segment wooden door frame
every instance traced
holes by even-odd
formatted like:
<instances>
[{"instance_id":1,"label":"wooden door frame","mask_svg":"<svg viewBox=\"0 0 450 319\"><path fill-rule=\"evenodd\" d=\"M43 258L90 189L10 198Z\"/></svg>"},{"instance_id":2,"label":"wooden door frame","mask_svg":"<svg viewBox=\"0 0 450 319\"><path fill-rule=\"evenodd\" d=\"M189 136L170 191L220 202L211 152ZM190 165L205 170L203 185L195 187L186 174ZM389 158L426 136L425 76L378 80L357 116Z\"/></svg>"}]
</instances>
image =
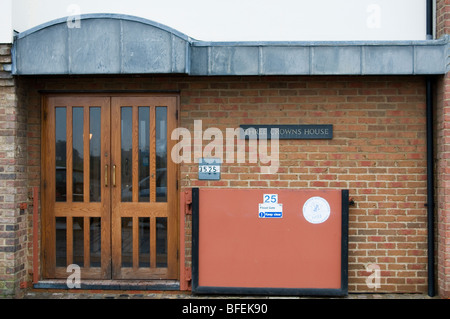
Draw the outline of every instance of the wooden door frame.
<instances>
[{"instance_id":1,"label":"wooden door frame","mask_svg":"<svg viewBox=\"0 0 450 319\"><path fill-rule=\"evenodd\" d=\"M41 113L40 122L41 126L40 130L41 142L40 148L41 152L40 159L41 162L40 183L41 190L40 195L40 204L41 208L40 213L41 232L40 237L40 257L39 261L40 267L40 278L48 277L48 258L46 258L46 247L49 242L55 242L55 235L54 231L49 231L49 227L48 220L50 216L44 212L52 208L53 203L46 198L47 194L44 190L46 185L45 173L52 164L48 159L46 152L47 144L46 138L47 130L47 116L46 112L48 105L48 98L53 97L108 97L112 99L114 97L145 97L149 98L158 97L170 97L175 98L175 110L178 115L180 112L180 97L178 93L142 92L119 92L115 91L95 92L68 91L48 92L41 92ZM180 278L180 257L179 259L180 240L179 236L180 218L179 204L180 198L179 182L180 178L180 166L169 158L169 154L172 149L168 147L168 165L174 165L175 169L174 176L177 186L175 189L175 200L170 205L174 212L176 219L176 229L172 232L172 236L176 236L177 250L177 256L175 268L177 272L176 277L178 281ZM111 251L112 237L112 231L110 231L110 240L109 245L110 255L109 264L110 274L112 271ZM179 127L179 119L176 115L175 123L175 127ZM112 193L108 201L111 207L112 197ZM112 219L112 212L110 206L110 219ZM113 122L109 113L109 122ZM168 135L168 144L171 140ZM47 235L52 233L52 236Z\"/></svg>"}]
</instances>

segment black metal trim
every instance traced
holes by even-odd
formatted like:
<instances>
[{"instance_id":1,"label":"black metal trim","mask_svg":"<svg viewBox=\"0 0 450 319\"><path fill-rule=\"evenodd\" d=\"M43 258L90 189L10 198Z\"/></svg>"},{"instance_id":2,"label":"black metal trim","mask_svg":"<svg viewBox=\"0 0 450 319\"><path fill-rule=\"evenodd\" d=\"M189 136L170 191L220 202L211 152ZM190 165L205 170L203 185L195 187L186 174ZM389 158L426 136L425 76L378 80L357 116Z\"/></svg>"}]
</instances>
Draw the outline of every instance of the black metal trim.
<instances>
[{"instance_id":1,"label":"black metal trim","mask_svg":"<svg viewBox=\"0 0 450 319\"><path fill-rule=\"evenodd\" d=\"M192 270L191 268L192 274L192 292L198 291L198 280L199 270L198 266L199 250L199 188L192 188Z\"/></svg>"},{"instance_id":2,"label":"black metal trim","mask_svg":"<svg viewBox=\"0 0 450 319\"><path fill-rule=\"evenodd\" d=\"M428 295L432 298L435 294L435 261L434 263L435 256L434 247L435 243L434 236L434 209L435 205L434 200L434 149L433 145L434 141L433 130L433 84L431 79L427 77L426 82L426 122L427 158L427 202L426 206L427 210L427 255L428 263L427 267L428 279Z\"/></svg>"},{"instance_id":3,"label":"black metal trim","mask_svg":"<svg viewBox=\"0 0 450 319\"><path fill-rule=\"evenodd\" d=\"M341 190L341 219L342 224L341 233L341 290L343 294L348 295L348 231L349 209L349 203L350 205L349 196L349 190Z\"/></svg>"},{"instance_id":4,"label":"black metal trim","mask_svg":"<svg viewBox=\"0 0 450 319\"><path fill-rule=\"evenodd\" d=\"M348 295L342 289L302 288L264 288L256 287L258 288L248 287L226 287L204 286L197 286L195 290L196 291L192 290L193 294L228 295L254 295L287 296L318 296L339 297L343 297Z\"/></svg>"},{"instance_id":5,"label":"black metal trim","mask_svg":"<svg viewBox=\"0 0 450 319\"><path fill-rule=\"evenodd\" d=\"M313 288L274 288L270 287L264 288L256 287L226 287L204 286L199 286L199 204L199 188L193 188L192 191L192 294L199 294L247 295L288 295L321 296L327 296L340 297L348 295L348 225L349 203L349 190L341 190L342 212L341 250L341 289Z\"/></svg>"}]
</instances>

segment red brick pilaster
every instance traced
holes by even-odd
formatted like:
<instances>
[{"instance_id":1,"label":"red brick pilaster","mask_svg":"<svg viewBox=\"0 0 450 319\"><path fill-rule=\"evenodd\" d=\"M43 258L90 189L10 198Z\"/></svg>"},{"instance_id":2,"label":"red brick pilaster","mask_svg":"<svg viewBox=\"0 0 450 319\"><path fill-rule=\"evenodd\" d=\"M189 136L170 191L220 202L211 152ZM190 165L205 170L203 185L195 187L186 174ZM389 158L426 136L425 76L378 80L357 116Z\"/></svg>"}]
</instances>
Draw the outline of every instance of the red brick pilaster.
<instances>
[{"instance_id":1,"label":"red brick pilaster","mask_svg":"<svg viewBox=\"0 0 450 319\"><path fill-rule=\"evenodd\" d=\"M436 117L435 121L436 129L436 196L437 221L436 225L437 229L437 275L439 296L446 298L450 298L450 75L448 74L439 80L437 88L438 98L436 109Z\"/></svg>"},{"instance_id":2,"label":"red brick pilaster","mask_svg":"<svg viewBox=\"0 0 450 319\"><path fill-rule=\"evenodd\" d=\"M436 159L436 212L437 218L436 222L437 234L437 288L440 297L446 298L450 298L450 76L448 73L438 80L437 91L437 99L435 117ZM450 33L450 0L438 0L436 6L436 33L438 38Z\"/></svg>"}]
</instances>

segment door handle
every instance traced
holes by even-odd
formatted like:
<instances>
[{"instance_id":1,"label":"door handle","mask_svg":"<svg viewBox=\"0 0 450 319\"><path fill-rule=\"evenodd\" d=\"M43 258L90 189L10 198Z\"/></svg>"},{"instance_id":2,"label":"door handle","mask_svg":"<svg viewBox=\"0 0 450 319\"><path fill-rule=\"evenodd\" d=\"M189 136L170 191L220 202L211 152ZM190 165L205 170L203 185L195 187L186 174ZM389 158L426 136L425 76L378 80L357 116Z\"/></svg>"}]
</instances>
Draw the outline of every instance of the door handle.
<instances>
[{"instance_id":1,"label":"door handle","mask_svg":"<svg viewBox=\"0 0 450 319\"><path fill-rule=\"evenodd\" d=\"M105 178L104 183L105 181L105 187L108 187L108 165L105 165L105 169L104 174L105 172Z\"/></svg>"},{"instance_id":2,"label":"door handle","mask_svg":"<svg viewBox=\"0 0 450 319\"><path fill-rule=\"evenodd\" d=\"M116 187L116 165L113 165L112 180L113 187Z\"/></svg>"}]
</instances>

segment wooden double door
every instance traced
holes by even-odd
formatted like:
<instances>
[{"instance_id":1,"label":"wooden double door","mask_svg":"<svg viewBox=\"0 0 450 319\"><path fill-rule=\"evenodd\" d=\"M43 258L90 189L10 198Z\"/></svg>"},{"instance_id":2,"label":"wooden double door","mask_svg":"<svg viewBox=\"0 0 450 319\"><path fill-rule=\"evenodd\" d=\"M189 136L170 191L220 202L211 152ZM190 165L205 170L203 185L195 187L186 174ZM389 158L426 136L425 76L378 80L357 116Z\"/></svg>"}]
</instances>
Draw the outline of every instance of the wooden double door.
<instances>
[{"instance_id":1,"label":"wooden double door","mask_svg":"<svg viewBox=\"0 0 450 319\"><path fill-rule=\"evenodd\" d=\"M67 278L69 274L67 270L68 265L75 264L80 267L82 279L178 279L178 224L177 167L169 156L174 143L170 138L171 131L176 128L177 96L165 95L112 96L92 95L49 95L43 98L42 133L42 235L42 250L43 254L42 271L43 278Z\"/></svg>"}]
</instances>

